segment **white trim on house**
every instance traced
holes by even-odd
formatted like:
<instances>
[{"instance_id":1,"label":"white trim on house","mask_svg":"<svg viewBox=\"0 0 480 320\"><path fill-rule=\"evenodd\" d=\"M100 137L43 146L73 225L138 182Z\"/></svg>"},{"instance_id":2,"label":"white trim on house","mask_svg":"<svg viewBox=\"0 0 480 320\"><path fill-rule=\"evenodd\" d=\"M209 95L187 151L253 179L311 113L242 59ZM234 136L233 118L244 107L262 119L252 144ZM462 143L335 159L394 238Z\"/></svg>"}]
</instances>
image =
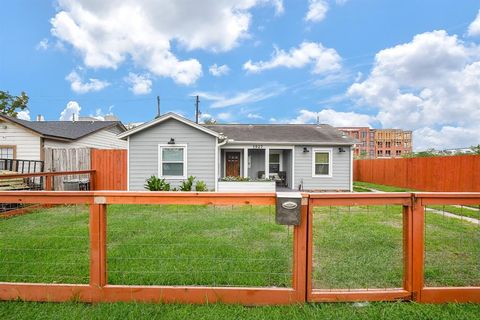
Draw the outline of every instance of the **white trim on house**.
<instances>
[{"instance_id":1,"label":"white trim on house","mask_svg":"<svg viewBox=\"0 0 480 320\"><path fill-rule=\"evenodd\" d=\"M312 148L312 177L315 178L332 178L333 160L333 156L332 158L333 152L333 148ZM328 165L329 171L328 175L320 174L316 174L315 171L315 155L317 152L320 153L328 153L329 155L329 161Z\"/></svg>"},{"instance_id":2,"label":"white trim on house","mask_svg":"<svg viewBox=\"0 0 480 320\"><path fill-rule=\"evenodd\" d=\"M249 141L237 141L232 139L228 139L228 143L231 145L247 144L250 145L261 145L265 146L269 145L275 148L280 148L276 146L278 145L301 146L305 145L306 146L333 146L331 145L340 146L351 146L354 144L345 142L346 143L336 142L325 142L303 141Z\"/></svg>"},{"instance_id":3,"label":"white trim on house","mask_svg":"<svg viewBox=\"0 0 480 320\"><path fill-rule=\"evenodd\" d=\"M130 139L131 138L127 137L127 191L130 191L130 157L130 153L129 155L130 149Z\"/></svg>"},{"instance_id":4,"label":"white trim on house","mask_svg":"<svg viewBox=\"0 0 480 320\"><path fill-rule=\"evenodd\" d=\"M269 155L272 154L278 154L279 156L279 171L283 171L283 150L279 150L275 149L276 150L271 151L273 150L270 151ZM269 161L269 166L270 164L270 159Z\"/></svg>"},{"instance_id":5,"label":"white trim on house","mask_svg":"<svg viewBox=\"0 0 480 320\"><path fill-rule=\"evenodd\" d=\"M173 180L182 180L187 178L188 177L187 168L188 168L187 163L188 159L187 154L187 144L158 144L158 177L162 179ZM162 149L165 148L183 148L183 176L164 176L163 173L163 158Z\"/></svg>"},{"instance_id":6,"label":"white trim on house","mask_svg":"<svg viewBox=\"0 0 480 320\"><path fill-rule=\"evenodd\" d=\"M350 192L353 192L353 148L350 148Z\"/></svg>"},{"instance_id":7,"label":"white trim on house","mask_svg":"<svg viewBox=\"0 0 480 320\"><path fill-rule=\"evenodd\" d=\"M192 127L218 138L222 138L222 136L217 132L209 129L205 127L194 122L177 115L173 113L167 113L155 119L145 123L130 130L123 132L117 136L122 139L127 137L133 134L165 121L169 119L174 119Z\"/></svg>"}]
</instances>

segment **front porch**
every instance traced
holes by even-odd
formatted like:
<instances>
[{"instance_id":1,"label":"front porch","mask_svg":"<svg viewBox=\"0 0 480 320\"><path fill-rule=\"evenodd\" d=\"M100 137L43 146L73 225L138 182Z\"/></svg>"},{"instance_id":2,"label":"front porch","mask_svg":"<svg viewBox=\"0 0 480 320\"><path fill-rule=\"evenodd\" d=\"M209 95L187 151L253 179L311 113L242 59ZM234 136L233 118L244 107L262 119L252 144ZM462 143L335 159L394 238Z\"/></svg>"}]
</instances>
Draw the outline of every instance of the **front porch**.
<instances>
[{"instance_id":1,"label":"front porch","mask_svg":"<svg viewBox=\"0 0 480 320\"><path fill-rule=\"evenodd\" d=\"M220 171L219 175L220 179L218 191L255 191L274 192L278 189L289 190L293 188L293 156L294 147L262 146L229 146L221 149L219 154L220 160Z\"/></svg>"}]
</instances>

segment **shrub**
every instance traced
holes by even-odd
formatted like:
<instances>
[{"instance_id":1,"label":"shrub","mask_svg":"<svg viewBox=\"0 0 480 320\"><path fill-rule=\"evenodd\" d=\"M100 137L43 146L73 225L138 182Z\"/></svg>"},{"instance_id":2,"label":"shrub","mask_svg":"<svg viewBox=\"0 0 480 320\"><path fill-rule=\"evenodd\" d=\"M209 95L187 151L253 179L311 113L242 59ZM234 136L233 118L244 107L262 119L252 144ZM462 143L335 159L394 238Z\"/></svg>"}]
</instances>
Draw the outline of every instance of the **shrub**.
<instances>
[{"instance_id":1,"label":"shrub","mask_svg":"<svg viewBox=\"0 0 480 320\"><path fill-rule=\"evenodd\" d=\"M200 180L201 181L197 181L195 185L195 190L201 192L208 191L206 183L204 181Z\"/></svg>"},{"instance_id":2,"label":"shrub","mask_svg":"<svg viewBox=\"0 0 480 320\"><path fill-rule=\"evenodd\" d=\"M165 183L165 179L161 179L153 175L151 177L146 180L146 184L144 185L145 189L146 189L150 191L169 191L170 189L170 184L166 182Z\"/></svg>"},{"instance_id":3,"label":"shrub","mask_svg":"<svg viewBox=\"0 0 480 320\"><path fill-rule=\"evenodd\" d=\"M193 183L195 179L195 177L193 176L189 176L187 179L187 180L182 181L182 184L180 186L180 190L183 191L191 191L192 189Z\"/></svg>"}]
</instances>

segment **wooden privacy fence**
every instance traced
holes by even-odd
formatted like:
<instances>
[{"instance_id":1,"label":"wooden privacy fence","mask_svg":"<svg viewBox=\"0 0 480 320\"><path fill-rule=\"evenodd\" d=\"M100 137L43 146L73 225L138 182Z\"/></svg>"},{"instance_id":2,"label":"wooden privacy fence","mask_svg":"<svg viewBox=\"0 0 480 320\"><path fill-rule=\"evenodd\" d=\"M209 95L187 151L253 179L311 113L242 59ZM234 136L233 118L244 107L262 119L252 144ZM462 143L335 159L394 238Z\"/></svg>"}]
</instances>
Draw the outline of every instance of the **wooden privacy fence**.
<instances>
[{"instance_id":1,"label":"wooden privacy fence","mask_svg":"<svg viewBox=\"0 0 480 320\"><path fill-rule=\"evenodd\" d=\"M390 159L358 160L354 160L354 180L358 181L395 186L412 189L426 191L451 192L480 192L480 155L466 155L460 156Z\"/></svg>"},{"instance_id":2,"label":"wooden privacy fence","mask_svg":"<svg viewBox=\"0 0 480 320\"><path fill-rule=\"evenodd\" d=\"M425 285L425 216L424 205L480 205L480 193L376 193L364 194L346 193L302 194L301 207L301 223L293 228L293 245L290 249L293 262L290 275L292 280L290 287L241 287L167 285L136 285L110 284L107 245L107 232L110 227L107 218L108 205L121 204L213 205L220 206L246 205L251 206L271 206L276 204L276 195L272 193L236 194L232 193L122 192L95 191L91 192L33 192L0 192L0 203L32 203L53 205L68 204L85 204L90 206L89 219L89 248L90 256L88 284L0 282L0 300L57 301L65 301L74 300L88 302L141 301L147 302L184 303L236 303L252 305L285 304L307 302L336 301L378 301L411 300L421 302L480 302L480 287L433 287ZM402 207L402 217L399 228L402 240L402 278L399 288L382 288L378 289L356 288L322 290L313 285L312 273L316 267L314 263L314 252L317 245L313 230L322 226L322 220L315 219L322 213L317 210L325 207L348 206L385 206L393 205ZM215 247L210 249L215 254Z\"/></svg>"},{"instance_id":3,"label":"wooden privacy fence","mask_svg":"<svg viewBox=\"0 0 480 320\"><path fill-rule=\"evenodd\" d=\"M127 150L114 149L110 150L104 149L91 149L91 169L96 171L96 190L127 190Z\"/></svg>"}]
</instances>

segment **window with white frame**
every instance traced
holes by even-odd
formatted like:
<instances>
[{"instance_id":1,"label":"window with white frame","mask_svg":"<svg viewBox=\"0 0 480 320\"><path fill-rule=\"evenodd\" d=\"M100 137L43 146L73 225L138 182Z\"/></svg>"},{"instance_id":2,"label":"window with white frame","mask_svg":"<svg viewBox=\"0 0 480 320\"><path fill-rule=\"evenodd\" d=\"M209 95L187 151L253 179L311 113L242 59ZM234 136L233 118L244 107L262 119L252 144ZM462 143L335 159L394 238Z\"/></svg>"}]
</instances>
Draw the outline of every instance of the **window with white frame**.
<instances>
[{"instance_id":1,"label":"window with white frame","mask_svg":"<svg viewBox=\"0 0 480 320\"><path fill-rule=\"evenodd\" d=\"M269 156L269 173L279 173L279 172L281 169L281 157L280 153L270 153Z\"/></svg>"},{"instance_id":2,"label":"window with white frame","mask_svg":"<svg viewBox=\"0 0 480 320\"><path fill-rule=\"evenodd\" d=\"M313 149L312 169L314 177L332 177L332 149Z\"/></svg>"},{"instance_id":3,"label":"window with white frame","mask_svg":"<svg viewBox=\"0 0 480 320\"><path fill-rule=\"evenodd\" d=\"M187 170L186 161L186 145L159 145L159 176L163 177L172 178L185 178Z\"/></svg>"},{"instance_id":4,"label":"window with white frame","mask_svg":"<svg viewBox=\"0 0 480 320\"><path fill-rule=\"evenodd\" d=\"M14 159L15 155L15 147L13 146L0 146L0 158L3 159Z\"/></svg>"}]
</instances>

